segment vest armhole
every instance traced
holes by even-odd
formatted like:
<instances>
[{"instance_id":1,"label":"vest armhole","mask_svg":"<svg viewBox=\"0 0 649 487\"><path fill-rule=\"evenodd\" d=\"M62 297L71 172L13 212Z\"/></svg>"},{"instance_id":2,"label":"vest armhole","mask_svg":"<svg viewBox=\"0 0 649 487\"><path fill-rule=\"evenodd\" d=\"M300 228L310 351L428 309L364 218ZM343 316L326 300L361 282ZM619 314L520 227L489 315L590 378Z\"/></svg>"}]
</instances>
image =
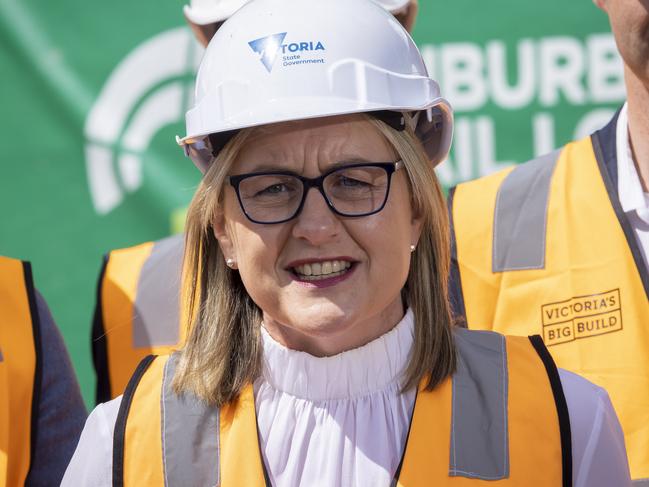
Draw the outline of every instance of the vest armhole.
<instances>
[{"instance_id":1,"label":"vest armhole","mask_svg":"<svg viewBox=\"0 0 649 487\"><path fill-rule=\"evenodd\" d=\"M572 487L572 453L571 430L569 413L558 370L554 361L547 348L539 335L532 335L529 339L544 365L549 379L557 409L559 424L562 455L562 483L563 487Z\"/></svg>"},{"instance_id":2,"label":"vest armhole","mask_svg":"<svg viewBox=\"0 0 649 487\"><path fill-rule=\"evenodd\" d=\"M600 139L600 130L591 135L591 141L599 171L601 177L609 197L610 202L625 237L646 295L649 299L649 272L644 264L644 260L633 229L628 218L621 205L617 185L617 181L613 180L607 168L605 150ZM615 168L620 161L616 161Z\"/></svg>"},{"instance_id":3,"label":"vest armhole","mask_svg":"<svg viewBox=\"0 0 649 487\"><path fill-rule=\"evenodd\" d=\"M38 313L38 309L31 265L29 262L23 261L22 264L32 324L32 333L34 345L35 364L31 408L30 447L30 470L35 454L38 432L38 419L41 387L42 383L42 348L40 328L40 318Z\"/></svg>"},{"instance_id":4,"label":"vest armhole","mask_svg":"<svg viewBox=\"0 0 649 487\"><path fill-rule=\"evenodd\" d=\"M96 287L96 302L93 316L93 320L91 334L91 342L92 358L97 380L95 395L96 405L111 400L111 390L108 359L107 340L103 317L102 292L109 256L105 254Z\"/></svg>"},{"instance_id":5,"label":"vest armhole","mask_svg":"<svg viewBox=\"0 0 649 487\"><path fill-rule=\"evenodd\" d=\"M390 487L397 487L399 483L400 477L404 462L409 441L411 435L413 420L415 413L415 406L416 406L419 393L419 385L416 389L414 403L411 414L406 439L401 456L400 461L394 474Z\"/></svg>"},{"instance_id":6,"label":"vest armhole","mask_svg":"<svg viewBox=\"0 0 649 487\"><path fill-rule=\"evenodd\" d=\"M116 420L114 432L113 445L113 476L112 483L113 487L123 487L124 477L124 453L126 424L132 400L138 385L142 377L150 365L156 357L155 355L148 355L139 364L129 382L124 392Z\"/></svg>"},{"instance_id":7,"label":"vest armhole","mask_svg":"<svg viewBox=\"0 0 649 487\"><path fill-rule=\"evenodd\" d=\"M451 243L450 244L451 256L448 289L449 287L449 297L455 323L454 324L463 328L468 328L465 305L463 295L462 285L457 252L457 246L455 230L453 219L453 207L455 192L457 187L453 186L449 191L447 202L450 236Z\"/></svg>"}]
</instances>

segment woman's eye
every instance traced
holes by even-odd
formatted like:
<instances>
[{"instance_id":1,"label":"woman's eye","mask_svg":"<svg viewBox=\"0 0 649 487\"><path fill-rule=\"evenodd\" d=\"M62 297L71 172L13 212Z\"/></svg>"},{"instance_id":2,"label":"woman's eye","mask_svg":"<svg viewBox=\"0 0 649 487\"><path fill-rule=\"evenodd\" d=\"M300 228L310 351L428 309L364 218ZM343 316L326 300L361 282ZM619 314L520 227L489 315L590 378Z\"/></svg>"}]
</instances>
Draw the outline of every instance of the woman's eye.
<instances>
[{"instance_id":1,"label":"woman's eye","mask_svg":"<svg viewBox=\"0 0 649 487\"><path fill-rule=\"evenodd\" d=\"M344 176L340 176L338 182L339 185L346 187L360 187L367 186L370 184L369 183L356 179Z\"/></svg>"},{"instance_id":2,"label":"woman's eye","mask_svg":"<svg viewBox=\"0 0 649 487\"><path fill-rule=\"evenodd\" d=\"M286 184L282 183L278 183L269 186L257 192L255 196L273 195L282 193L290 191L290 188Z\"/></svg>"}]
</instances>

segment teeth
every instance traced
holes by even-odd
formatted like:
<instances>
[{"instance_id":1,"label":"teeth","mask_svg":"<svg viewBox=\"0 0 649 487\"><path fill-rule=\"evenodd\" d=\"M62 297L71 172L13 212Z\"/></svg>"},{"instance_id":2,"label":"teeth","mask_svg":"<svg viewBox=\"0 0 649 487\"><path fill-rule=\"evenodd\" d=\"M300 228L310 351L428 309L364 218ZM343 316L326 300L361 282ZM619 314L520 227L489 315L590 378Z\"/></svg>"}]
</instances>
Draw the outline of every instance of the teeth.
<instances>
[{"instance_id":1,"label":"teeth","mask_svg":"<svg viewBox=\"0 0 649 487\"><path fill-rule=\"evenodd\" d=\"M313 279L317 279L324 276L329 277L334 277L334 275L339 275L343 273L351 267L351 262L335 260L333 261L318 262L310 264L305 264L295 267L294 270L297 274L303 277L310 277Z\"/></svg>"}]
</instances>

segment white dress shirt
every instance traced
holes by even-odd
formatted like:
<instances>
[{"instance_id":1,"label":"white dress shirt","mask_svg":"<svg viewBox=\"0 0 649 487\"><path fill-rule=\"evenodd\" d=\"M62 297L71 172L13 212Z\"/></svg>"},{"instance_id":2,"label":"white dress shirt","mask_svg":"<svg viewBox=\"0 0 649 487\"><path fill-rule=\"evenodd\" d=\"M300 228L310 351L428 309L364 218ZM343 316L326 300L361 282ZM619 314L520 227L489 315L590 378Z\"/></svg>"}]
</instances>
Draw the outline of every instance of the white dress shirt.
<instances>
[{"instance_id":1,"label":"white dress shirt","mask_svg":"<svg viewBox=\"0 0 649 487\"><path fill-rule=\"evenodd\" d=\"M625 103L620 112L617 123L616 132L617 173L618 177L618 190L620 203L633 229L643 257L645 267L649 273L649 193L643 192L642 185L634 162L629 140L627 104Z\"/></svg>"},{"instance_id":2,"label":"white dress shirt","mask_svg":"<svg viewBox=\"0 0 649 487\"><path fill-rule=\"evenodd\" d=\"M262 453L272 484L277 487L312 486L389 486L404 449L415 398L414 392L399 393L399 386L413 344L413 313L409 311L393 330L362 347L330 357L319 358L283 347L263 331L264 363L262 375L254 384L257 419ZM575 487L627 487L630 483L623 434L608 396L604 390L574 374L559 370L568 406L571 423ZM114 426L121 397L95 408L88 419L73 459L61 485L78 487L87 486L110 487L112 479L112 443Z\"/></svg>"}]
</instances>

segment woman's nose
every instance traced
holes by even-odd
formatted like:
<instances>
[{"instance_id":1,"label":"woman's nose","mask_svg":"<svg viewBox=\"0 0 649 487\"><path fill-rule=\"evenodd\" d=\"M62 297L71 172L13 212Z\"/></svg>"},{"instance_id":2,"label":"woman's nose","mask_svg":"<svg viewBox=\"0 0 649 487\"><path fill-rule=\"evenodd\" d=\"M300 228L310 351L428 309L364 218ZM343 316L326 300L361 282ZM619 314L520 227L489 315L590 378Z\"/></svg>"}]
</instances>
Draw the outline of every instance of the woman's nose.
<instances>
[{"instance_id":1,"label":"woman's nose","mask_svg":"<svg viewBox=\"0 0 649 487\"><path fill-rule=\"evenodd\" d=\"M341 227L341 223L338 217L329 207L323 194L316 188L310 188L306 196L304 204L300 213L297 217L292 231L294 237L307 240L313 245L320 245L326 243L338 235Z\"/></svg>"}]
</instances>

